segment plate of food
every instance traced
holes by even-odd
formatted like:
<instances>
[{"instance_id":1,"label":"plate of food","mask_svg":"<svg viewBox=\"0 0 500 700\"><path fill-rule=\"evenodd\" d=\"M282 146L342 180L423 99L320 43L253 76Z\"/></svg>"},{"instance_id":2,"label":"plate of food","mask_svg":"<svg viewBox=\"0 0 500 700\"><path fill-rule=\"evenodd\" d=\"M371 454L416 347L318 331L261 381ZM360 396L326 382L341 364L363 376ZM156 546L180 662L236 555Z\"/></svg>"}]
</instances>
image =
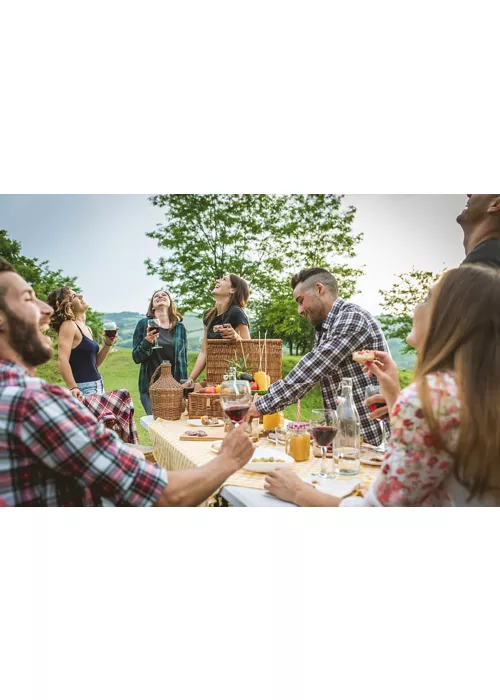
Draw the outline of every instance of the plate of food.
<instances>
[{"instance_id":1,"label":"plate of food","mask_svg":"<svg viewBox=\"0 0 500 700\"><path fill-rule=\"evenodd\" d=\"M203 416L199 419L191 419L186 422L190 425L197 427L204 427L202 428L211 427L221 427L224 425L224 421L220 418L205 416Z\"/></svg>"},{"instance_id":2,"label":"plate of food","mask_svg":"<svg viewBox=\"0 0 500 700\"><path fill-rule=\"evenodd\" d=\"M261 473L267 473L276 469L285 468L289 468L291 464L295 461L292 457L279 450L268 448L263 448L259 447L255 451L251 461L246 464L243 468L247 471Z\"/></svg>"}]
</instances>

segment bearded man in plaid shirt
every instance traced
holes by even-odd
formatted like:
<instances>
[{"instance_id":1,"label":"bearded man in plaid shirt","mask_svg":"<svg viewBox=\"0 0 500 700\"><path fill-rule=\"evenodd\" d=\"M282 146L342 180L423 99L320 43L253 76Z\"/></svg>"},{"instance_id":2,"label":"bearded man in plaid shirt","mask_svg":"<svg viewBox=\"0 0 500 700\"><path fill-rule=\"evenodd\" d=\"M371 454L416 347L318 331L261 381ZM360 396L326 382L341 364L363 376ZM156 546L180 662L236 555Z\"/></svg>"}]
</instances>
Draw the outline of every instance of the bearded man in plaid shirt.
<instances>
[{"instance_id":1,"label":"bearded man in plaid shirt","mask_svg":"<svg viewBox=\"0 0 500 700\"><path fill-rule=\"evenodd\" d=\"M368 443L377 446L381 443L382 431L377 419L387 414L387 408L378 409L371 414L365 402L365 387L372 382L362 370L362 366L352 360L352 353L359 350L374 350L390 352L385 337L377 322L366 310L339 297L336 277L323 268L311 268L296 274L291 281L293 295L298 305L298 314L308 319L316 329L315 345L312 351L305 355L285 378L272 384L267 394L258 398L247 414L247 420L266 414L275 413L294 403L320 382L322 395L325 408L336 409L341 380L346 377L353 379L353 397L360 417L362 438ZM385 402L382 396L369 398L368 403ZM386 428L388 437L391 429L387 421Z\"/></svg>"},{"instance_id":2,"label":"bearded man in plaid shirt","mask_svg":"<svg viewBox=\"0 0 500 700\"><path fill-rule=\"evenodd\" d=\"M35 376L36 367L50 359L53 353L50 338L43 333L49 326L52 308L36 298L32 288L18 275L10 264L0 258L0 506L87 506L102 505L103 498L118 506L147 506L198 505L215 492L227 478L250 460L255 449L243 430L233 430L227 436L218 457L199 469L167 473L164 469L147 462L142 454L120 440L114 431L107 430L67 389L49 384Z\"/></svg>"}]
</instances>

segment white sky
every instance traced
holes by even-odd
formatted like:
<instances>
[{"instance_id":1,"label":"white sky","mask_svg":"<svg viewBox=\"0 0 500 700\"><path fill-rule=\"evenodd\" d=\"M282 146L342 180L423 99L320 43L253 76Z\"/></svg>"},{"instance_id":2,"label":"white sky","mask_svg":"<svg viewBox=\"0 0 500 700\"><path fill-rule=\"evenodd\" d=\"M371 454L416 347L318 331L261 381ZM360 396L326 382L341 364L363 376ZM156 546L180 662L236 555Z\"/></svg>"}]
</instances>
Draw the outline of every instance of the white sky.
<instances>
[{"instance_id":1,"label":"white sky","mask_svg":"<svg viewBox=\"0 0 500 700\"><path fill-rule=\"evenodd\" d=\"M52 269L61 268L66 274L77 276L88 302L97 310L107 312L132 311L144 313L151 293L161 285L158 279L147 276L144 261L147 257L157 258L160 252L155 242L144 235L164 218L164 212L148 202L148 195L0 195L0 229L6 229L10 237L21 242L23 255L48 260ZM365 275L359 282L360 293L353 300L375 314L380 312L378 289L390 287L396 274L415 268L435 271L458 265L463 259L462 232L455 219L464 206L467 198L463 195L347 195L344 200L345 205L354 205L358 209L352 231L365 233L364 241L359 245L355 265L365 264Z\"/></svg>"}]
</instances>

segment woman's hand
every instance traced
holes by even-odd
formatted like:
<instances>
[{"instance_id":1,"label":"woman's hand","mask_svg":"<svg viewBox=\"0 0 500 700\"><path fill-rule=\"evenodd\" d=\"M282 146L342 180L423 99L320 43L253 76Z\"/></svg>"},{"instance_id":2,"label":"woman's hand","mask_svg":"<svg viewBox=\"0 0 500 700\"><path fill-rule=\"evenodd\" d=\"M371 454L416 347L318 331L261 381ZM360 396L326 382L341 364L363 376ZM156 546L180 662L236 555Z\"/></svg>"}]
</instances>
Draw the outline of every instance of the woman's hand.
<instances>
[{"instance_id":1,"label":"woman's hand","mask_svg":"<svg viewBox=\"0 0 500 700\"><path fill-rule=\"evenodd\" d=\"M271 494L282 500L296 504L300 493L306 488L315 488L304 483L295 473L285 469L279 469L267 473L265 480L265 488Z\"/></svg>"},{"instance_id":2,"label":"woman's hand","mask_svg":"<svg viewBox=\"0 0 500 700\"><path fill-rule=\"evenodd\" d=\"M148 326L148 331L145 337L148 342L152 344L154 341L159 335L159 330L155 328L151 327Z\"/></svg>"},{"instance_id":3,"label":"woman's hand","mask_svg":"<svg viewBox=\"0 0 500 700\"><path fill-rule=\"evenodd\" d=\"M104 331L103 333L104 345L108 347L110 347L115 344L118 340L118 333L119 327L115 330L117 331L116 335L112 338L108 337Z\"/></svg>"},{"instance_id":4,"label":"woman's hand","mask_svg":"<svg viewBox=\"0 0 500 700\"><path fill-rule=\"evenodd\" d=\"M232 326L231 324L225 324L220 327L220 334L224 340L234 341L239 340L240 336Z\"/></svg>"},{"instance_id":5,"label":"woman's hand","mask_svg":"<svg viewBox=\"0 0 500 700\"><path fill-rule=\"evenodd\" d=\"M398 367L389 354L381 351L374 351L375 358L375 362L371 363L367 363L363 371L367 373L370 377L374 375L377 377L381 392L388 406L390 413L401 390L399 380L398 371Z\"/></svg>"},{"instance_id":6,"label":"woman's hand","mask_svg":"<svg viewBox=\"0 0 500 700\"><path fill-rule=\"evenodd\" d=\"M82 393L78 387L74 387L71 391L72 396L78 400L81 401L83 400L83 395Z\"/></svg>"},{"instance_id":7,"label":"woman's hand","mask_svg":"<svg viewBox=\"0 0 500 700\"><path fill-rule=\"evenodd\" d=\"M181 384L181 388L185 389L190 388L194 386L194 382L190 377L185 383Z\"/></svg>"}]
</instances>

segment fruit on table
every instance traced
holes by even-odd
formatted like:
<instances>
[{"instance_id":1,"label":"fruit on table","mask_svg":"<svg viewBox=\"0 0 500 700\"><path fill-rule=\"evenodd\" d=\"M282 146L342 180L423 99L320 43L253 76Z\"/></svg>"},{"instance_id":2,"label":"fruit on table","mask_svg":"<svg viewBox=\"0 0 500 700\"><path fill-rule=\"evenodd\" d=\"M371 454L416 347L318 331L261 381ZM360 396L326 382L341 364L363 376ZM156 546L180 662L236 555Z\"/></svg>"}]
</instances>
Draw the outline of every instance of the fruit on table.
<instances>
[{"instance_id":1,"label":"fruit on table","mask_svg":"<svg viewBox=\"0 0 500 700\"><path fill-rule=\"evenodd\" d=\"M216 387L207 387L205 390L205 394L215 394L216 392Z\"/></svg>"},{"instance_id":2,"label":"fruit on table","mask_svg":"<svg viewBox=\"0 0 500 700\"><path fill-rule=\"evenodd\" d=\"M222 386L218 385L214 388L216 389L216 393L219 394L221 390L221 387Z\"/></svg>"},{"instance_id":3,"label":"fruit on table","mask_svg":"<svg viewBox=\"0 0 500 700\"><path fill-rule=\"evenodd\" d=\"M251 374L246 373L242 372L244 373L240 373L237 375L238 379L251 382L255 381Z\"/></svg>"},{"instance_id":4,"label":"fruit on table","mask_svg":"<svg viewBox=\"0 0 500 700\"><path fill-rule=\"evenodd\" d=\"M253 381L250 383L250 387L252 391L257 391L259 388L257 382Z\"/></svg>"}]
</instances>

